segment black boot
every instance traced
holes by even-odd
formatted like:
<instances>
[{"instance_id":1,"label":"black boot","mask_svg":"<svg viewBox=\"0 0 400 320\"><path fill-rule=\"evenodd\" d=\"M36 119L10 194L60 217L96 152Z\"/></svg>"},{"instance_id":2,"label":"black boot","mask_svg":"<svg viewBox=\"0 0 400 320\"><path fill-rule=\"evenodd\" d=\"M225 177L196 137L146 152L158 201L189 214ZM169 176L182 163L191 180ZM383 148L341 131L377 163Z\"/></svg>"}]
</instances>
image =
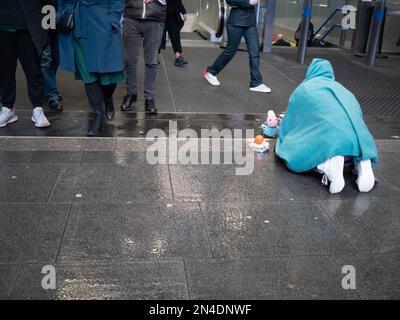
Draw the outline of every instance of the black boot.
<instances>
[{"instance_id":1,"label":"black boot","mask_svg":"<svg viewBox=\"0 0 400 320\"><path fill-rule=\"evenodd\" d=\"M121 106L121 111L125 112L133 110L132 109L132 104L136 103L137 101L137 95L131 94L127 94L124 98L123 102Z\"/></svg>"},{"instance_id":2,"label":"black boot","mask_svg":"<svg viewBox=\"0 0 400 320\"><path fill-rule=\"evenodd\" d=\"M105 112L106 118L110 121L112 121L114 119L115 115L115 111L114 107L113 98L107 98L109 99L105 99Z\"/></svg>"},{"instance_id":3,"label":"black boot","mask_svg":"<svg viewBox=\"0 0 400 320\"><path fill-rule=\"evenodd\" d=\"M95 117L91 122L88 131L87 136L90 137L98 136L103 128L104 124L104 116L103 112L95 112Z\"/></svg>"},{"instance_id":4,"label":"black boot","mask_svg":"<svg viewBox=\"0 0 400 320\"><path fill-rule=\"evenodd\" d=\"M154 99L148 99L146 100L145 101L145 109L146 113L155 114L157 114L158 111L156 107Z\"/></svg>"}]
</instances>

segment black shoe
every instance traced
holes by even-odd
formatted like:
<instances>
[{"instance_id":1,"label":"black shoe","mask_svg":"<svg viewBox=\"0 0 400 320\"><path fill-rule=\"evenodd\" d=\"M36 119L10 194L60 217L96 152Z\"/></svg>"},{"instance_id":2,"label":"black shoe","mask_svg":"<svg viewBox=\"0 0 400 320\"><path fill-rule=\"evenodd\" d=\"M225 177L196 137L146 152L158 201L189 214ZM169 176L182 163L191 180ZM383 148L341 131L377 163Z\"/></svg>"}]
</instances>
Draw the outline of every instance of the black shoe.
<instances>
[{"instance_id":1,"label":"black shoe","mask_svg":"<svg viewBox=\"0 0 400 320\"><path fill-rule=\"evenodd\" d=\"M49 101L48 99L48 104L49 108L53 111L62 111L63 109L61 103L59 99L50 99Z\"/></svg>"},{"instance_id":2,"label":"black shoe","mask_svg":"<svg viewBox=\"0 0 400 320\"><path fill-rule=\"evenodd\" d=\"M104 124L104 116L103 112L98 113L97 111L95 114L95 118L92 120L88 130L87 136L90 137L98 136L103 128Z\"/></svg>"},{"instance_id":3,"label":"black shoe","mask_svg":"<svg viewBox=\"0 0 400 320\"><path fill-rule=\"evenodd\" d=\"M175 66L179 66L179 67L187 64L188 62L182 55L178 58L176 58L175 62Z\"/></svg>"},{"instance_id":4,"label":"black shoe","mask_svg":"<svg viewBox=\"0 0 400 320\"><path fill-rule=\"evenodd\" d=\"M106 118L110 121L112 121L114 119L115 115L115 111L114 107L113 98L108 98L110 99L105 99L105 112Z\"/></svg>"},{"instance_id":5,"label":"black shoe","mask_svg":"<svg viewBox=\"0 0 400 320\"><path fill-rule=\"evenodd\" d=\"M149 100L145 100L145 109L146 113L155 114L157 114L158 111L156 107L154 99L147 99Z\"/></svg>"},{"instance_id":6,"label":"black shoe","mask_svg":"<svg viewBox=\"0 0 400 320\"><path fill-rule=\"evenodd\" d=\"M131 111L132 109L132 104L136 103L137 101L137 95L131 94L127 94L124 98L123 102L121 106L121 111L127 112L125 111Z\"/></svg>"}]
</instances>

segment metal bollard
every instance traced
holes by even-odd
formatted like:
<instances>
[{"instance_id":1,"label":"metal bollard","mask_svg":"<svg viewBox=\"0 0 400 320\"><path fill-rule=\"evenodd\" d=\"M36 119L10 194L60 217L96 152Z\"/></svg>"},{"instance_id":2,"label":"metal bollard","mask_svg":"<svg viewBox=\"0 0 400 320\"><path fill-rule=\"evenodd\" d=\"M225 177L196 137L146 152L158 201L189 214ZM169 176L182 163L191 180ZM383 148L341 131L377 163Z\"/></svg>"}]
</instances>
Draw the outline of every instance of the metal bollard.
<instances>
[{"instance_id":1,"label":"metal bollard","mask_svg":"<svg viewBox=\"0 0 400 320\"><path fill-rule=\"evenodd\" d=\"M380 44L380 40L382 33L383 24L385 16L386 0L377 0L374 4L374 10L373 14L371 32L369 41L368 54L368 66L374 66L375 64L379 46Z\"/></svg>"},{"instance_id":2,"label":"metal bollard","mask_svg":"<svg viewBox=\"0 0 400 320\"><path fill-rule=\"evenodd\" d=\"M309 27L311 19L312 11L312 0L304 0L301 25L299 42L298 51L298 61L300 64L304 64L305 62L307 48L308 42Z\"/></svg>"}]
</instances>

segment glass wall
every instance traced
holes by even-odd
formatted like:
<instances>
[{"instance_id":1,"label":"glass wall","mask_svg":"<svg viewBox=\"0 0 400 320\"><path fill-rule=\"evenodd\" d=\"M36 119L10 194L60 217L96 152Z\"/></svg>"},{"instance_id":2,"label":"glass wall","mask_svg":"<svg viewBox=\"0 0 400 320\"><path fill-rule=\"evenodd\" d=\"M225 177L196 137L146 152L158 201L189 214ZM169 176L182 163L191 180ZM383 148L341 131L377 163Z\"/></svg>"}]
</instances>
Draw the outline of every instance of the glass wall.
<instances>
[{"instance_id":1,"label":"glass wall","mask_svg":"<svg viewBox=\"0 0 400 320\"><path fill-rule=\"evenodd\" d=\"M294 33L301 21L301 15L303 4L303 0L277 0L276 19L274 32L283 34L288 39L294 40ZM384 51L400 51L396 44L400 36L400 0L387 0L388 9L389 9L386 23L383 46ZM357 8L358 0L313 0L313 6L312 21L316 32L325 20L335 9L340 8L346 5L351 5ZM352 30L344 31L337 29L326 39L333 44L345 47L350 48L353 34ZM335 24L340 24L343 17L339 12L335 17L320 34L323 35L329 28Z\"/></svg>"}]
</instances>

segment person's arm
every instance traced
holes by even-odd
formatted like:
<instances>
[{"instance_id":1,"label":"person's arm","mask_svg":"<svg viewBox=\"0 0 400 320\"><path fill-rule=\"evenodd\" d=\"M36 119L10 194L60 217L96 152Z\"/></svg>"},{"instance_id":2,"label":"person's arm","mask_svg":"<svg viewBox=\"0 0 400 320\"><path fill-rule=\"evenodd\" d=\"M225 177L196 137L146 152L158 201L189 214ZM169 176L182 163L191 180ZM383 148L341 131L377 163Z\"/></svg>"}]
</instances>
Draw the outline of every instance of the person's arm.
<instances>
[{"instance_id":1,"label":"person's arm","mask_svg":"<svg viewBox=\"0 0 400 320\"><path fill-rule=\"evenodd\" d=\"M182 0L177 0L178 2L178 10L181 14L186 15L187 13L187 12L182 2Z\"/></svg>"},{"instance_id":2,"label":"person's arm","mask_svg":"<svg viewBox=\"0 0 400 320\"><path fill-rule=\"evenodd\" d=\"M115 31L120 30L121 26L121 18L123 14L125 6L125 0L112 0L111 2L110 11L110 15L111 15L113 19L112 26Z\"/></svg>"}]
</instances>

